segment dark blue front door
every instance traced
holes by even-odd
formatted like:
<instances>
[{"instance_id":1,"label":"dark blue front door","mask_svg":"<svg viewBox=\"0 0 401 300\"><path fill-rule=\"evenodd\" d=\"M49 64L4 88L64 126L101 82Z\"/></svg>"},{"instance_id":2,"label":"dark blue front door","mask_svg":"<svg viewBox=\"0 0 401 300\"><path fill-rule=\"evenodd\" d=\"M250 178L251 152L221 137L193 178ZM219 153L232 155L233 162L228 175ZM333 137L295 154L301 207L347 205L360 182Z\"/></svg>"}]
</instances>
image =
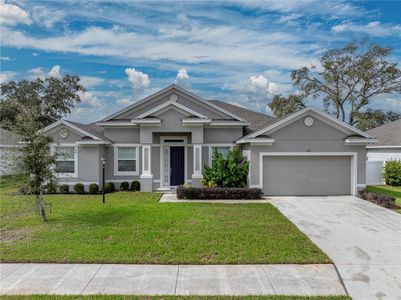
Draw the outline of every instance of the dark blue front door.
<instances>
[{"instance_id":1,"label":"dark blue front door","mask_svg":"<svg viewBox=\"0 0 401 300\"><path fill-rule=\"evenodd\" d=\"M184 173L185 175L184 167L185 169L184 147L176 146L178 147L170 147L170 169L171 167L170 184L172 186L176 186L184 184Z\"/></svg>"}]
</instances>

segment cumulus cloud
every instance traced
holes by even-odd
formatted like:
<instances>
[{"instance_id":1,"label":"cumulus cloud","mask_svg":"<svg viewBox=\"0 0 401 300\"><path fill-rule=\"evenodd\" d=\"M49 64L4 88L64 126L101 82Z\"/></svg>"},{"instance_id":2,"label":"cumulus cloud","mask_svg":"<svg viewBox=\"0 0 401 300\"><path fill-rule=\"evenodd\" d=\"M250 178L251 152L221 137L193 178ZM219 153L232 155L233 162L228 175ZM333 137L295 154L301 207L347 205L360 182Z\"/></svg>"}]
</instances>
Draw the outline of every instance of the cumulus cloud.
<instances>
[{"instance_id":1,"label":"cumulus cloud","mask_svg":"<svg viewBox=\"0 0 401 300\"><path fill-rule=\"evenodd\" d=\"M189 77L188 73L186 69L183 68L178 70L176 78L175 83L183 84L187 83L186 82L189 78Z\"/></svg>"},{"instance_id":2,"label":"cumulus cloud","mask_svg":"<svg viewBox=\"0 0 401 300\"><path fill-rule=\"evenodd\" d=\"M42 67L37 67L29 70L27 71L29 79L35 79L37 78L44 79L48 77L57 77L57 78L61 76L61 68L59 65L55 65L48 71L47 71Z\"/></svg>"},{"instance_id":3,"label":"cumulus cloud","mask_svg":"<svg viewBox=\"0 0 401 300\"><path fill-rule=\"evenodd\" d=\"M260 75L254 75L250 76L246 85L245 86L246 90L253 93L271 94L276 93L278 92L278 88L277 84L273 82L269 82L267 78L263 75L259 74Z\"/></svg>"},{"instance_id":4,"label":"cumulus cloud","mask_svg":"<svg viewBox=\"0 0 401 300\"><path fill-rule=\"evenodd\" d=\"M22 24L30 25L32 22L28 12L25 11L25 10L18 6L13 4L7 4L4 0L0 0L0 23L13 26L13 25Z\"/></svg>"},{"instance_id":5,"label":"cumulus cloud","mask_svg":"<svg viewBox=\"0 0 401 300\"><path fill-rule=\"evenodd\" d=\"M365 33L374 36L388 36L397 35L401 36L401 25L393 25L383 24L379 21L374 21L367 24L355 24L351 22L344 22L334 26L331 28L333 32L354 32Z\"/></svg>"},{"instance_id":6,"label":"cumulus cloud","mask_svg":"<svg viewBox=\"0 0 401 300\"><path fill-rule=\"evenodd\" d=\"M9 81L13 79L17 74L16 72L10 71L5 71L0 73L0 83L8 82Z\"/></svg>"},{"instance_id":7,"label":"cumulus cloud","mask_svg":"<svg viewBox=\"0 0 401 300\"><path fill-rule=\"evenodd\" d=\"M101 108L102 106L102 104L97 97L90 92L86 91L87 92L82 92L80 91L77 93L81 100L81 102L79 105L80 108Z\"/></svg>"},{"instance_id":8,"label":"cumulus cloud","mask_svg":"<svg viewBox=\"0 0 401 300\"><path fill-rule=\"evenodd\" d=\"M135 68L127 68L126 67L125 72L128 77L128 81L130 82L132 86L135 91L142 91L147 87L150 85L151 81L148 75L140 71L135 70Z\"/></svg>"},{"instance_id":9,"label":"cumulus cloud","mask_svg":"<svg viewBox=\"0 0 401 300\"><path fill-rule=\"evenodd\" d=\"M57 77L57 78L61 76L60 72L61 68L59 65L56 65L52 67L48 74L51 77Z\"/></svg>"}]
</instances>

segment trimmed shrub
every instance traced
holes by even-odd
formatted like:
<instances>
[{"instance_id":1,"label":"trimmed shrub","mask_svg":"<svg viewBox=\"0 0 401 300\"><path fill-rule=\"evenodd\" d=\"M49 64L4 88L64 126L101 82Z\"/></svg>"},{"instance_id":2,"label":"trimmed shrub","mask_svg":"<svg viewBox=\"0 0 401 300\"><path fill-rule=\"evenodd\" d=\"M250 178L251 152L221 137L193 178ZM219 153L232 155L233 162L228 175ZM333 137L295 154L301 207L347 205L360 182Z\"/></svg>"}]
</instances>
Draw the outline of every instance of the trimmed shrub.
<instances>
[{"instance_id":1,"label":"trimmed shrub","mask_svg":"<svg viewBox=\"0 0 401 300\"><path fill-rule=\"evenodd\" d=\"M235 147L231 152L230 150L226 159L221 152L220 154L216 149L213 154L213 161L212 166L204 166L203 178L201 180L202 185L208 188L218 187L227 188L245 188L247 184L247 179L249 168L249 162L242 156L241 151L239 147Z\"/></svg>"},{"instance_id":2,"label":"trimmed shrub","mask_svg":"<svg viewBox=\"0 0 401 300\"><path fill-rule=\"evenodd\" d=\"M65 184L63 184L59 186L59 192L62 194L68 194L69 192L69 185Z\"/></svg>"},{"instance_id":3,"label":"trimmed shrub","mask_svg":"<svg viewBox=\"0 0 401 300\"><path fill-rule=\"evenodd\" d=\"M46 186L45 190L45 194L53 194L57 193L58 186L57 185L55 182L49 182Z\"/></svg>"},{"instance_id":4,"label":"trimmed shrub","mask_svg":"<svg viewBox=\"0 0 401 300\"><path fill-rule=\"evenodd\" d=\"M395 209L400 207L395 203L396 198L388 195L387 195L375 193L367 190L368 189L364 189L360 191L359 192L359 197L363 199L374 203L384 207L386 208L390 208Z\"/></svg>"},{"instance_id":5,"label":"trimmed shrub","mask_svg":"<svg viewBox=\"0 0 401 300\"><path fill-rule=\"evenodd\" d=\"M99 194L99 188L98 184L95 183L91 183L89 186L88 191L89 189L89 193L94 195Z\"/></svg>"},{"instance_id":6,"label":"trimmed shrub","mask_svg":"<svg viewBox=\"0 0 401 300\"><path fill-rule=\"evenodd\" d=\"M140 191L140 182L138 181L132 181L131 186L131 190L134 191Z\"/></svg>"},{"instance_id":7,"label":"trimmed shrub","mask_svg":"<svg viewBox=\"0 0 401 300\"><path fill-rule=\"evenodd\" d=\"M383 170L383 177L386 184L392 186L401 186L401 160L387 160L385 164Z\"/></svg>"},{"instance_id":8,"label":"trimmed shrub","mask_svg":"<svg viewBox=\"0 0 401 300\"><path fill-rule=\"evenodd\" d=\"M129 189L129 183L127 182L122 182L120 185L120 190L123 191L128 191Z\"/></svg>"},{"instance_id":9,"label":"trimmed shrub","mask_svg":"<svg viewBox=\"0 0 401 300\"><path fill-rule=\"evenodd\" d=\"M258 188L225 188L213 187L215 188L189 187L179 186L176 191L178 199L202 199L200 200L214 199L261 199L262 195L262 190Z\"/></svg>"},{"instance_id":10,"label":"trimmed shrub","mask_svg":"<svg viewBox=\"0 0 401 300\"><path fill-rule=\"evenodd\" d=\"M85 194L85 192L84 185L81 183L77 183L74 185L74 189L75 193L80 194Z\"/></svg>"},{"instance_id":11,"label":"trimmed shrub","mask_svg":"<svg viewBox=\"0 0 401 300\"><path fill-rule=\"evenodd\" d=\"M115 186L113 182L107 182L105 185L105 193L111 193L115 191Z\"/></svg>"}]
</instances>

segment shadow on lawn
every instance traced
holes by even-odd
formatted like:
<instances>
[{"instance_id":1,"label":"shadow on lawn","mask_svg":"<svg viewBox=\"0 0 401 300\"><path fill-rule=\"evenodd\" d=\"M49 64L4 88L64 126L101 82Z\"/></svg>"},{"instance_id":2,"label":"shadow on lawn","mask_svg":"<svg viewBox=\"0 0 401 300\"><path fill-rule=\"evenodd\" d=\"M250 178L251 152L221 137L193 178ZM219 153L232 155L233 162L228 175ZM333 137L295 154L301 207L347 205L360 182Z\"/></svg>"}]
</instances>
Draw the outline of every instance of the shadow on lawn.
<instances>
[{"instance_id":1,"label":"shadow on lawn","mask_svg":"<svg viewBox=\"0 0 401 300\"><path fill-rule=\"evenodd\" d=\"M135 211L129 210L125 208L119 208L107 207L103 210L96 210L88 211L90 210L80 211L63 215L63 221L67 223L74 223L94 225L110 226L115 225L121 225L127 223L132 223L128 221L135 217Z\"/></svg>"}]
</instances>

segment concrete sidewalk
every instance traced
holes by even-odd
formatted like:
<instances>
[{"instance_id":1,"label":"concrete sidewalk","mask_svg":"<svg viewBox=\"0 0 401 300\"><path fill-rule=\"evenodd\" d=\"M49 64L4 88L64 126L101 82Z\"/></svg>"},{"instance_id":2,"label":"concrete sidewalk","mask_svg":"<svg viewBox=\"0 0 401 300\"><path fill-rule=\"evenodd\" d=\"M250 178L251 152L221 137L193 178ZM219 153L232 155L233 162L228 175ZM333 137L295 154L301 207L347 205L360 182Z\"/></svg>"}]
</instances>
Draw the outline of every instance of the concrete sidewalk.
<instances>
[{"instance_id":1,"label":"concrete sidewalk","mask_svg":"<svg viewBox=\"0 0 401 300\"><path fill-rule=\"evenodd\" d=\"M0 294L124 294L147 295L271 295L275 294L290 295L345 295L345 291L333 266L329 264L323 265L127 265L105 264L0 264L1 281Z\"/></svg>"}]
</instances>

